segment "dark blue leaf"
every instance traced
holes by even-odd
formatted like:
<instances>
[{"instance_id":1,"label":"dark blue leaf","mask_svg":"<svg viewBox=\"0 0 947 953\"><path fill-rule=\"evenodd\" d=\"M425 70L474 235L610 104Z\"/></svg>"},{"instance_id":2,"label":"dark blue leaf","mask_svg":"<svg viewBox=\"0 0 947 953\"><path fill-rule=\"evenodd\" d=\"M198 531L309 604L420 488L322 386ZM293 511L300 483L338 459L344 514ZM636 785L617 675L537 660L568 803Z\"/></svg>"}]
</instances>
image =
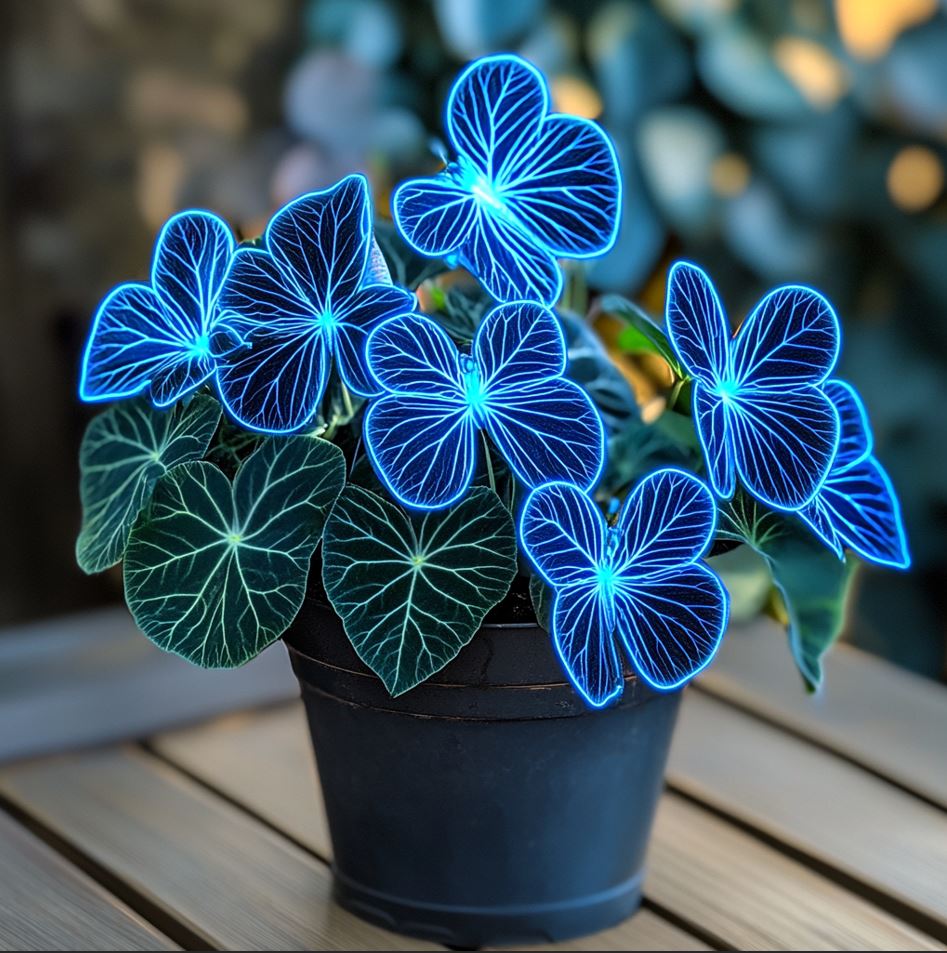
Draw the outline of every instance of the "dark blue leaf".
<instances>
[{"instance_id":1,"label":"dark blue leaf","mask_svg":"<svg viewBox=\"0 0 947 953\"><path fill-rule=\"evenodd\" d=\"M654 688L666 691L680 687L707 666L716 652L726 627L728 616L728 596L718 576L702 563L621 584L617 589L615 598L617 627L635 670Z\"/></svg>"},{"instance_id":2,"label":"dark blue leaf","mask_svg":"<svg viewBox=\"0 0 947 953\"><path fill-rule=\"evenodd\" d=\"M614 604L603 596L599 586L593 583L572 586L556 592L552 613L552 631L554 644L565 671L573 685L591 707L602 708L621 693L623 687L622 666L616 650L614 637L615 619Z\"/></svg>"},{"instance_id":3,"label":"dark blue leaf","mask_svg":"<svg viewBox=\"0 0 947 953\"><path fill-rule=\"evenodd\" d=\"M522 546L541 576L556 592L551 628L558 653L572 682L591 705L599 708L621 691L621 669L615 650L615 633L620 636L634 668L650 686L663 690L677 688L709 663L722 637L728 619L728 596L719 578L699 560L713 537L716 509L710 492L696 477L678 469L653 471L629 496L615 526L607 530L602 515L588 497L571 484L548 483L531 492L521 513L520 530Z\"/></svg>"},{"instance_id":4,"label":"dark blue leaf","mask_svg":"<svg viewBox=\"0 0 947 953\"><path fill-rule=\"evenodd\" d=\"M485 428L515 475L529 487L559 477L588 488L597 481L604 460L604 429L590 397L577 385L561 378L565 365L565 344L554 314L534 303L522 302L499 306L486 316L476 334L472 354L460 356L444 330L430 319L413 315L396 318L381 325L369 338L366 360L385 394L370 407L365 422L366 445L379 474L396 497L410 507L439 508L450 504L464 494L475 470L476 430Z\"/></svg>"},{"instance_id":5,"label":"dark blue leaf","mask_svg":"<svg viewBox=\"0 0 947 953\"><path fill-rule=\"evenodd\" d=\"M448 134L458 158L434 179L415 179L403 184L394 194L394 217L406 240L423 255L450 255L476 275L493 297L500 301L527 299L550 305L557 300L563 283L555 256L588 257L606 252L616 240L622 191L614 148L601 128L584 119L549 114L549 93L542 75L524 59L500 54L476 61L461 74L451 91L447 111Z\"/></svg>"},{"instance_id":6,"label":"dark blue leaf","mask_svg":"<svg viewBox=\"0 0 947 953\"><path fill-rule=\"evenodd\" d=\"M99 307L84 355L80 384L80 397L90 402L126 398L147 390L155 406L163 407L173 403L204 382L214 370L209 341L222 281L233 254L234 239L227 225L215 215L200 211L186 211L172 217L165 225L156 243L152 268L152 285L126 284L115 288Z\"/></svg>"},{"instance_id":7,"label":"dark blue leaf","mask_svg":"<svg viewBox=\"0 0 947 953\"><path fill-rule=\"evenodd\" d=\"M820 387L837 361L840 335L837 317L826 299L810 289L794 286L778 288L763 298L732 340L726 334L726 319L710 279L695 265L677 262L670 273L667 312L668 335L684 367L699 380L694 388L694 417L715 492L726 499L733 494L737 473L753 495L776 509L798 509L810 501L824 481L838 448L839 416Z\"/></svg>"}]
</instances>

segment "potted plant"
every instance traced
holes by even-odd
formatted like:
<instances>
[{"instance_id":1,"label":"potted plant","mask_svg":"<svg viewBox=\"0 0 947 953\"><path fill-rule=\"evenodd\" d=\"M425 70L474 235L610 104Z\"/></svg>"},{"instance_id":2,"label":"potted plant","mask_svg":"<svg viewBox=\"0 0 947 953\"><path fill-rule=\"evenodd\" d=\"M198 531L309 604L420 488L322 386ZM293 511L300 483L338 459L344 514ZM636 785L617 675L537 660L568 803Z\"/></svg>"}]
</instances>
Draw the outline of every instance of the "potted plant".
<instances>
[{"instance_id":1,"label":"potted plant","mask_svg":"<svg viewBox=\"0 0 947 953\"><path fill-rule=\"evenodd\" d=\"M640 901L644 855L682 686L711 662L730 617L772 611L787 624L791 651L808 686L819 685L821 656L839 633L852 557L905 568L909 559L896 496L874 453L865 409L852 387L833 377L840 341L837 317L818 292L793 285L768 293L734 334L708 275L685 261L669 271L663 326L623 298L597 299L588 315L573 313L586 296L580 266L570 265L565 290L560 262L604 255L618 234L622 184L614 148L594 122L552 113L544 79L517 56L494 56L472 63L457 80L447 103L447 133L453 152L440 173L400 184L392 196L394 225L373 218L367 182L359 174L293 201L274 215L262 238L241 242L212 212L188 211L171 218L157 240L150 281L117 287L99 307L82 361L81 397L115 403L91 422L81 448L83 523L76 549L81 568L96 573L123 560L126 600L139 627L157 645L203 666L237 667L281 637L288 647L308 712L333 840L337 896L344 905L387 926L459 946L564 938L604 927L630 914ZM631 386L614 359L661 367L662 395L643 418ZM618 329L609 352L594 328Z\"/></svg>"}]
</instances>

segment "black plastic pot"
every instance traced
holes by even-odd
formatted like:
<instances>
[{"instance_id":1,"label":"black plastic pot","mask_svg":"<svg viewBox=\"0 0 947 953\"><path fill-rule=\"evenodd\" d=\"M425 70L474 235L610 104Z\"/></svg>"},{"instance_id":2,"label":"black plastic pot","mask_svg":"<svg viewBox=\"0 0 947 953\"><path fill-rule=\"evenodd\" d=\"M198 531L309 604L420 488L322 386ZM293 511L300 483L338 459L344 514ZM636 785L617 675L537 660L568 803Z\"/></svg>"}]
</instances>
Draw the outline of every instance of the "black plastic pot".
<instances>
[{"instance_id":1,"label":"black plastic pot","mask_svg":"<svg viewBox=\"0 0 947 953\"><path fill-rule=\"evenodd\" d=\"M309 600L285 637L307 711L333 842L336 899L343 907L387 928L460 947L562 940L608 927L630 915L640 903L644 858L680 696L650 692L629 671L620 703L600 712L589 711L564 679L547 634L534 624L485 625L456 659L426 683L394 700L355 654L332 610Z\"/></svg>"}]
</instances>

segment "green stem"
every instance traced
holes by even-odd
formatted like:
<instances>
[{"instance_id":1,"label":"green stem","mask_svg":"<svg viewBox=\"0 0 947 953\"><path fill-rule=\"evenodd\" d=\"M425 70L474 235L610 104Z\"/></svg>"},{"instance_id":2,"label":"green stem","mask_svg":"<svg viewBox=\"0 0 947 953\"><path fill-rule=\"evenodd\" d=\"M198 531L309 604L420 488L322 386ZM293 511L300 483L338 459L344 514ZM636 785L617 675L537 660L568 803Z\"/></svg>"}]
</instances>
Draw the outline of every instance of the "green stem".
<instances>
[{"instance_id":1,"label":"green stem","mask_svg":"<svg viewBox=\"0 0 947 953\"><path fill-rule=\"evenodd\" d=\"M674 410L678 398L685 382L685 378L678 377L675 381L670 395L668 399L667 408L669 410Z\"/></svg>"},{"instance_id":2,"label":"green stem","mask_svg":"<svg viewBox=\"0 0 947 953\"><path fill-rule=\"evenodd\" d=\"M344 381L340 381L343 402L346 414L349 419L354 415L354 411L349 391Z\"/></svg>"},{"instance_id":3,"label":"green stem","mask_svg":"<svg viewBox=\"0 0 947 953\"><path fill-rule=\"evenodd\" d=\"M485 434L481 432L483 443L489 483L492 490L496 493L496 488L495 477L492 462L492 458L488 442Z\"/></svg>"}]
</instances>

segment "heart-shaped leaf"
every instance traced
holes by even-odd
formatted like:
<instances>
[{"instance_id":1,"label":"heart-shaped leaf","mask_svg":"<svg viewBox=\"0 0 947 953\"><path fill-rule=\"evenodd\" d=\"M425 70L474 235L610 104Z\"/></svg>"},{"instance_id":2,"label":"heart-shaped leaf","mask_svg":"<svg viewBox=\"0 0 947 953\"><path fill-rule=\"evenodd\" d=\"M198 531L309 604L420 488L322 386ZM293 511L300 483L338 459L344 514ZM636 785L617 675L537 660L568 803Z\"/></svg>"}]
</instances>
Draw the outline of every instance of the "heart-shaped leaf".
<instances>
[{"instance_id":1,"label":"heart-shaped leaf","mask_svg":"<svg viewBox=\"0 0 947 953\"><path fill-rule=\"evenodd\" d=\"M800 519L789 513L770 511L747 494L738 492L734 499L721 507L717 538L745 542L765 558L774 583L783 598L787 615L790 648L799 670L810 690L818 688L822 680L821 659L837 638L844 624L846 600L852 575L851 561L842 561L811 532Z\"/></svg>"},{"instance_id":2,"label":"heart-shaped leaf","mask_svg":"<svg viewBox=\"0 0 947 953\"><path fill-rule=\"evenodd\" d=\"M150 498L155 484L172 466L203 457L222 415L219 404L210 396L200 395L167 411L155 410L146 399L129 400L114 405L91 421L85 432L80 449L80 493L83 510L82 526L76 544L76 561L85 573L99 572L121 561L133 523Z\"/></svg>"},{"instance_id":3,"label":"heart-shaped leaf","mask_svg":"<svg viewBox=\"0 0 947 953\"><path fill-rule=\"evenodd\" d=\"M393 697L404 693L447 665L472 638L487 612L504 598L516 573L516 544L512 518L494 491L483 487L474 488L463 501L448 510L411 515L361 487L348 485L335 503L324 532L323 579L327 593L358 656L380 677Z\"/></svg>"},{"instance_id":4,"label":"heart-shaped leaf","mask_svg":"<svg viewBox=\"0 0 947 953\"><path fill-rule=\"evenodd\" d=\"M269 438L240 466L232 485L220 469L207 462L190 462L174 468L157 482L151 503L133 529L126 553L124 572L126 601L138 626L158 646L205 667L235 667L250 660L280 636L298 612L304 596L310 559L319 541L328 509L344 485L345 469L343 454L337 447L316 437Z\"/></svg>"}]
</instances>

